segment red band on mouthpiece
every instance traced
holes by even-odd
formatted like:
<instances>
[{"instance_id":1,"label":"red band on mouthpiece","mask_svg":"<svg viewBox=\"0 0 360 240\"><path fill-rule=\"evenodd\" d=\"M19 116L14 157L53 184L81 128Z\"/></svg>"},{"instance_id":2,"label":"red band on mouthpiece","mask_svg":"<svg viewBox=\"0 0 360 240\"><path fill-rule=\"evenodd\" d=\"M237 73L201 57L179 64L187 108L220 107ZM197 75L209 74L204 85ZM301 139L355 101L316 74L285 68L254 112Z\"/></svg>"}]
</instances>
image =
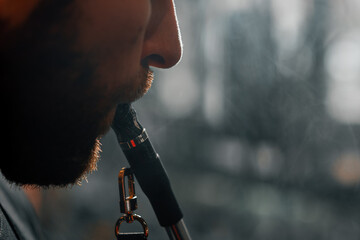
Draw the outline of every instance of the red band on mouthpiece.
<instances>
[{"instance_id":1,"label":"red band on mouthpiece","mask_svg":"<svg viewBox=\"0 0 360 240\"><path fill-rule=\"evenodd\" d=\"M132 146L132 147L136 147L136 145L134 141L135 140L131 140L130 142Z\"/></svg>"}]
</instances>

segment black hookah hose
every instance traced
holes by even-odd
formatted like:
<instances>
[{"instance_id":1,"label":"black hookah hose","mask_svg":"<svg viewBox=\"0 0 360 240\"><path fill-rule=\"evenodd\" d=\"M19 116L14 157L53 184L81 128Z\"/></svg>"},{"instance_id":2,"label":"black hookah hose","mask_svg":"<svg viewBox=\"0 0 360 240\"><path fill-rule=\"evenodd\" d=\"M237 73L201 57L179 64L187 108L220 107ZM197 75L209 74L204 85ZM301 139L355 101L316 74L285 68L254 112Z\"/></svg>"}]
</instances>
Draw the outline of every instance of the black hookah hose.
<instances>
[{"instance_id":1,"label":"black hookah hose","mask_svg":"<svg viewBox=\"0 0 360 240\"><path fill-rule=\"evenodd\" d=\"M121 148L128 161L131 168L141 188L151 203L160 225L164 227L169 235L169 239L182 240L190 240L191 238L188 232L185 224L183 220L183 215L171 187L170 182L159 156L154 149L145 130L137 120L136 113L130 104L119 104L117 108L112 127L115 132Z\"/></svg>"}]
</instances>

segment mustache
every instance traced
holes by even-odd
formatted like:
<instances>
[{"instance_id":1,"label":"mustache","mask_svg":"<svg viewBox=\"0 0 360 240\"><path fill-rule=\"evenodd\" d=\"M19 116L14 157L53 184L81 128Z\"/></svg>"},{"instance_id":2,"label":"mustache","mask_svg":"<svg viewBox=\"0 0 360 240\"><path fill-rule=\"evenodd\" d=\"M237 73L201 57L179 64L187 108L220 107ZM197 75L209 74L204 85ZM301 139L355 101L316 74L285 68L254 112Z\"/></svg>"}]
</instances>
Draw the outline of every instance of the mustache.
<instances>
[{"instance_id":1,"label":"mustache","mask_svg":"<svg viewBox=\"0 0 360 240\"><path fill-rule=\"evenodd\" d=\"M140 74L139 72L140 83L139 87L138 87L136 95L137 95L135 100L136 100L144 95L148 92L152 85L154 78L154 73L148 66L144 68L143 68L141 72Z\"/></svg>"},{"instance_id":2,"label":"mustache","mask_svg":"<svg viewBox=\"0 0 360 240\"><path fill-rule=\"evenodd\" d=\"M134 102L143 96L148 92L152 85L154 78L154 73L150 68L149 66L145 65L144 64L133 76L129 78L131 79L125 80L130 83L132 85L124 86L116 91L112 97L113 101L112 102L117 104L128 103Z\"/></svg>"},{"instance_id":3,"label":"mustache","mask_svg":"<svg viewBox=\"0 0 360 240\"><path fill-rule=\"evenodd\" d=\"M135 96L133 96L133 101L135 101L140 98L148 92L152 85L154 78L154 73L150 68L148 64L142 64L141 63L142 67L139 71L136 77L137 82L139 82L139 84L136 89L134 93Z\"/></svg>"}]
</instances>

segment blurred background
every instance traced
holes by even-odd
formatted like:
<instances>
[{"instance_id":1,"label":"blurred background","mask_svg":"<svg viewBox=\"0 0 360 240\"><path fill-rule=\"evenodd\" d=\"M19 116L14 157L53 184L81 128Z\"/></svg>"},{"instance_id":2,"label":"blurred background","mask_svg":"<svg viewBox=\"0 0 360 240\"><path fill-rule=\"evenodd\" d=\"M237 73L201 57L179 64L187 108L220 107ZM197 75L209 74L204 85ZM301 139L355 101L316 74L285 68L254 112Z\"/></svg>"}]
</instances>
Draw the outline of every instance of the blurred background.
<instances>
[{"instance_id":1,"label":"blurred background","mask_svg":"<svg viewBox=\"0 0 360 240\"><path fill-rule=\"evenodd\" d=\"M155 71L155 79L152 90L134 105L140 121L145 127L167 170L193 239L243 239L252 240L275 239L335 239L360 239L360 145L360 1L356 0L190 0L178 0L176 4L183 39L184 51L182 62L171 70ZM88 182L72 188L42 191L41 199L33 199L38 205L38 210L47 231L61 239L114 239L114 224L120 216L117 180L118 171L127 164L112 130L102 140L103 151L97 172L88 177ZM148 201L137 185L139 208L136 212L145 218L150 228L149 240L168 239L165 230L159 225Z\"/></svg>"}]
</instances>

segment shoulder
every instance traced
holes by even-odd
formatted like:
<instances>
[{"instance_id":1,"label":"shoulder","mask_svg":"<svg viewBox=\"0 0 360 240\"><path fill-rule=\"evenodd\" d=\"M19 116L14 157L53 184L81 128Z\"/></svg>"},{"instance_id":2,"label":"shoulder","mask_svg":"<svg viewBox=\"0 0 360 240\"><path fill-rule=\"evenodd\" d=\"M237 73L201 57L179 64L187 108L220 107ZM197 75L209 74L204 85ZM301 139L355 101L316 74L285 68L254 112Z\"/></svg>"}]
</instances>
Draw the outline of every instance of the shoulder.
<instances>
[{"instance_id":1,"label":"shoulder","mask_svg":"<svg viewBox=\"0 0 360 240\"><path fill-rule=\"evenodd\" d=\"M22 190L16 187L10 185L4 178L0 173L0 200L1 214L0 231L6 230L10 237L11 231L14 238L3 238L0 234L0 239L10 239L8 240L16 239L33 240L31 239L38 240L44 239L42 230L40 224L39 220L31 204Z\"/></svg>"},{"instance_id":2,"label":"shoulder","mask_svg":"<svg viewBox=\"0 0 360 240\"><path fill-rule=\"evenodd\" d=\"M8 221L8 217L1 206L0 207L0 239L13 240L17 240L18 238L16 235L16 234L12 227L10 222Z\"/></svg>"}]
</instances>

